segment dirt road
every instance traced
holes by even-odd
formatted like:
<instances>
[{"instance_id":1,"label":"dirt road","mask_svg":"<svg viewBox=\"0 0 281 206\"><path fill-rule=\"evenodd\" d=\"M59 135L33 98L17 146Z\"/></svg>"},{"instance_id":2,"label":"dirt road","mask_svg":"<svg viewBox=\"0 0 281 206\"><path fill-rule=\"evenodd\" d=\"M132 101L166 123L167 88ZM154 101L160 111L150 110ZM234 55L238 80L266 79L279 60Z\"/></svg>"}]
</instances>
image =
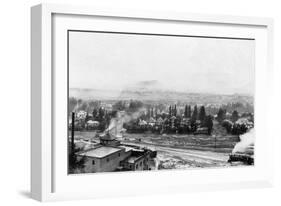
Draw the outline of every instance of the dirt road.
<instances>
[{"instance_id":1,"label":"dirt road","mask_svg":"<svg viewBox=\"0 0 281 206\"><path fill-rule=\"evenodd\" d=\"M158 169L187 168L210 167L222 167L231 166L229 165L231 164L227 163L228 158L228 154L212 152L203 151L191 150L173 148L161 147L157 147L156 150L158 151L157 156L158 166L159 164Z\"/></svg>"},{"instance_id":2,"label":"dirt road","mask_svg":"<svg viewBox=\"0 0 281 206\"><path fill-rule=\"evenodd\" d=\"M185 149L177 148L162 146L155 145L151 145L144 143L128 143L138 146L142 147L146 147L157 151L156 166L157 169L183 169L187 168L218 167L223 167L232 166L227 162L229 153L223 153L208 151L204 151Z\"/></svg>"}]
</instances>

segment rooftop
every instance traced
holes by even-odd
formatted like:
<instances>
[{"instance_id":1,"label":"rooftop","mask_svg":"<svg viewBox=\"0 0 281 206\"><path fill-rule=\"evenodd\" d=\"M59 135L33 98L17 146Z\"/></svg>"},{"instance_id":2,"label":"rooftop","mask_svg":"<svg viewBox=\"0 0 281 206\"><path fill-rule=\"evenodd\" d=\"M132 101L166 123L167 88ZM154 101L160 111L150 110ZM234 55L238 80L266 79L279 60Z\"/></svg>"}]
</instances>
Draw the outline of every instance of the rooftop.
<instances>
[{"instance_id":1,"label":"rooftop","mask_svg":"<svg viewBox=\"0 0 281 206\"><path fill-rule=\"evenodd\" d=\"M135 153L133 152L131 156L130 156L123 161L125 161L132 164L136 162L144 157L145 157L146 153L142 151L143 152L139 152Z\"/></svg>"},{"instance_id":2,"label":"rooftop","mask_svg":"<svg viewBox=\"0 0 281 206\"><path fill-rule=\"evenodd\" d=\"M126 152L133 150L134 148L122 145L118 146L121 148L124 148L125 149L125 153Z\"/></svg>"},{"instance_id":3,"label":"rooftop","mask_svg":"<svg viewBox=\"0 0 281 206\"><path fill-rule=\"evenodd\" d=\"M89 157L102 158L114 153L122 150L122 148L111 147L107 146L102 146L100 147L94 148L84 152L79 153L79 155L85 156Z\"/></svg>"}]
</instances>

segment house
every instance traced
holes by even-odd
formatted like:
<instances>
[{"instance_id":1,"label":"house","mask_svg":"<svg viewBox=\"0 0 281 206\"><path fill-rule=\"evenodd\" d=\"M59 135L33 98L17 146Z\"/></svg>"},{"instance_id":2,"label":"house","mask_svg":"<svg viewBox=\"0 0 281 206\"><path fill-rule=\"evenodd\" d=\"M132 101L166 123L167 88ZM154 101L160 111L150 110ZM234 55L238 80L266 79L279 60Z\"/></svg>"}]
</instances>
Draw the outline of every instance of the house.
<instances>
[{"instance_id":1,"label":"house","mask_svg":"<svg viewBox=\"0 0 281 206\"><path fill-rule=\"evenodd\" d=\"M183 118L180 123L182 125L180 126L185 126L190 125L190 118Z\"/></svg>"},{"instance_id":2,"label":"house","mask_svg":"<svg viewBox=\"0 0 281 206\"><path fill-rule=\"evenodd\" d=\"M82 110L76 113L76 117L78 120L82 120L86 118L87 114L87 112Z\"/></svg>"},{"instance_id":3,"label":"house","mask_svg":"<svg viewBox=\"0 0 281 206\"><path fill-rule=\"evenodd\" d=\"M123 171L150 170L150 163L151 159L156 157L157 153L154 151L143 148L137 148L133 146L119 144L119 146L99 145L97 147L93 148L75 154L80 158L85 157L84 170L86 173L105 172L119 171Z\"/></svg>"},{"instance_id":4,"label":"house","mask_svg":"<svg viewBox=\"0 0 281 206\"><path fill-rule=\"evenodd\" d=\"M109 172L114 171L120 166L120 162L130 156L131 152L131 151L121 147L103 146L99 146L95 148L94 148L78 153L77 154L78 157L86 157L85 166L84 168L85 172L89 173L100 172Z\"/></svg>"},{"instance_id":5,"label":"house","mask_svg":"<svg viewBox=\"0 0 281 206\"><path fill-rule=\"evenodd\" d=\"M164 122L164 121L160 116L156 121L156 125L158 126L162 126Z\"/></svg>"},{"instance_id":6,"label":"house","mask_svg":"<svg viewBox=\"0 0 281 206\"><path fill-rule=\"evenodd\" d=\"M113 106L111 105L113 104L107 103L101 103L100 105L104 110L108 111L112 111Z\"/></svg>"},{"instance_id":7,"label":"house","mask_svg":"<svg viewBox=\"0 0 281 206\"><path fill-rule=\"evenodd\" d=\"M204 134L208 135L209 133L209 129L206 127L200 127L202 128L198 128L194 133L195 135L200 134Z\"/></svg>"},{"instance_id":8,"label":"house","mask_svg":"<svg viewBox=\"0 0 281 206\"><path fill-rule=\"evenodd\" d=\"M120 166L122 166L124 170L130 170L134 171L141 170L149 170L149 164L150 152L145 150L133 150L130 156L129 156L121 162Z\"/></svg>"},{"instance_id":9,"label":"house","mask_svg":"<svg viewBox=\"0 0 281 206\"><path fill-rule=\"evenodd\" d=\"M138 126L146 126L147 124L148 123L144 120L140 120L138 124L140 125Z\"/></svg>"},{"instance_id":10,"label":"house","mask_svg":"<svg viewBox=\"0 0 281 206\"><path fill-rule=\"evenodd\" d=\"M235 123L235 124L240 125L244 125L249 129L254 127L254 123L250 121L246 118L242 118L238 119Z\"/></svg>"},{"instance_id":11,"label":"house","mask_svg":"<svg viewBox=\"0 0 281 206\"><path fill-rule=\"evenodd\" d=\"M152 117L151 116L148 122L148 123L150 126L154 126L156 122L156 120Z\"/></svg>"},{"instance_id":12,"label":"house","mask_svg":"<svg viewBox=\"0 0 281 206\"><path fill-rule=\"evenodd\" d=\"M98 121L88 120L87 123L87 127L89 128L93 128L98 127L100 123Z\"/></svg>"}]
</instances>

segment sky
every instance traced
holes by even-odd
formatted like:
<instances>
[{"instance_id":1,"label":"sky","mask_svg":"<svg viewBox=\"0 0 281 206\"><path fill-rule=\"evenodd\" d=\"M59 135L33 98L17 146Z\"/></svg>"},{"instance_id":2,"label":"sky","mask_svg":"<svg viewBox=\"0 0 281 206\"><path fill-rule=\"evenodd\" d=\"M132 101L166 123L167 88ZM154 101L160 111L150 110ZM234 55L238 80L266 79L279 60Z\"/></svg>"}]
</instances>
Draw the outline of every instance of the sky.
<instances>
[{"instance_id":1,"label":"sky","mask_svg":"<svg viewBox=\"0 0 281 206\"><path fill-rule=\"evenodd\" d=\"M164 90L201 93L232 94L236 93L254 95L254 60L255 40L250 40L211 38L165 36L132 34L102 33L92 32L69 32L69 88L80 88L121 91L122 90L142 82L157 82L158 87Z\"/></svg>"}]
</instances>

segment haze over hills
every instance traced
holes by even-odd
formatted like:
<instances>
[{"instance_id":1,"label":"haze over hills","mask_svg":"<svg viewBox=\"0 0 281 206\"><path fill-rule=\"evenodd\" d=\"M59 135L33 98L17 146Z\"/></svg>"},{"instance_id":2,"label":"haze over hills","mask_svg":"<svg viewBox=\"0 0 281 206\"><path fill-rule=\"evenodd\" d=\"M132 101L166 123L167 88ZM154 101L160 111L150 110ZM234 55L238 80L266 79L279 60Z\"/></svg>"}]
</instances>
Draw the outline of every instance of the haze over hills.
<instances>
[{"instance_id":1,"label":"haze over hills","mask_svg":"<svg viewBox=\"0 0 281 206\"><path fill-rule=\"evenodd\" d=\"M176 91L172 91L163 87L160 83L155 80L150 81L142 81L132 85L129 85L121 91L113 90L90 89L70 88L69 96L78 98L83 99L108 100L131 100L131 99L144 101L155 101L159 102L164 101L171 101L194 102L200 104L221 104L230 102L253 103L253 98L251 95L243 94L222 94L200 93L196 92Z\"/></svg>"}]
</instances>

